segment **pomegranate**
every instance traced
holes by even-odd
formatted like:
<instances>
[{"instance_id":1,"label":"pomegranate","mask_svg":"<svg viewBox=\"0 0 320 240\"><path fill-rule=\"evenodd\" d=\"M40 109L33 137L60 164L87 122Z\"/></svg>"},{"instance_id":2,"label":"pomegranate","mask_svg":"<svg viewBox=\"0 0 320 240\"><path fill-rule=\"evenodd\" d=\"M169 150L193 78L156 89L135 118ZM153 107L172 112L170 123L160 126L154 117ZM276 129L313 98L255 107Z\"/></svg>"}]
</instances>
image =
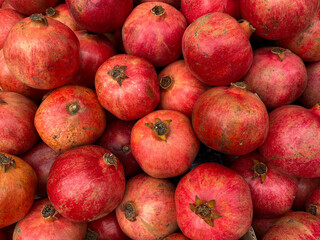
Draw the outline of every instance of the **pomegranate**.
<instances>
[{"instance_id":1,"label":"pomegranate","mask_svg":"<svg viewBox=\"0 0 320 240\"><path fill-rule=\"evenodd\" d=\"M60 215L54 208L48 199L43 199L36 202L26 216L16 224L13 235L13 240L35 240L33 239L42 240L62 240L84 239L86 233L87 223L79 223L73 222L67 219Z\"/></svg>"},{"instance_id":2,"label":"pomegranate","mask_svg":"<svg viewBox=\"0 0 320 240\"><path fill-rule=\"evenodd\" d=\"M46 144L57 152L62 152L74 147L89 144L93 144L100 136L103 132L106 126L106 115L104 110L99 103L94 91L88 88L75 85L68 85L56 89L51 92L40 105L35 115L34 122L36 128L41 138Z\"/></svg>"},{"instance_id":3,"label":"pomegranate","mask_svg":"<svg viewBox=\"0 0 320 240\"><path fill-rule=\"evenodd\" d=\"M0 206L1 210L0 215L0 229L4 227L8 226L22 219L27 213L33 204L37 181L37 177L32 167L20 158L16 156L1 152L0 155L0 167L1 165L0 182L1 187L0 196Z\"/></svg>"},{"instance_id":4,"label":"pomegranate","mask_svg":"<svg viewBox=\"0 0 320 240\"><path fill-rule=\"evenodd\" d=\"M320 184L320 178L300 178L298 184L298 188L297 193L294 200L292 208L297 211L304 211L305 209L305 204L307 200L312 193Z\"/></svg>"},{"instance_id":5,"label":"pomegranate","mask_svg":"<svg viewBox=\"0 0 320 240\"><path fill-rule=\"evenodd\" d=\"M190 25L188 27L184 33L182 43L182 47L184 59L191 73L197 78L203 82L210 85L227 85L241 79L249 69L252 63L253 54L249 38L251 34L254 30L248 22L244 21L240 24L230 15L223 13L217 12L215 13L207 14L199 18Z\"/></svg>"},{"instance_id":6,"label":"pomegranate","mask_svg":"<svg viewBox=\"0 0 320 240\"><path fill-rule=\"evenodd\" d=\"M129 238L125 235L121 229L116 217L115 211L113 211L106 216L88 223L88 229L89 233L91 230L91 234L96 235L97 235L97 239L102 240L129 240Z\"/></svg>"},{"instance_id":7,"label":"pomegranate","mask_svg":"<svg viewBox=\"0 0 320 240\"><path fill-rule=\"evenodd\" d=\"M182 55L181 43L183 34L187 26L187 22L183 14L171 5L161 2L146 2L135 7L126 20L122 28L122 35L125 51L129 54L144 58L150 62L156 67L162 67L178 59Z\"/></svg>"},{"instance_id":8,"label":"pomegranate","mask_svg":"<svg viewBox=\"0 0 320 240\"><path fill-rule=\"evenodd\" d=\"M258 152L252 152L246 155L240 156L231 166L231 168L241 175L247 182L250 188L253 205L253 212L255 217L272 218L284 214L290 210L296 195L298 187L298 181L296 178L288 176L279 172L271 165L264 163L264 160Z\"/></svg>"},{"instance_id":9,"label":"pomegranate","mask_svg":"<svg viewBox=\"0 0 320 240\"><path fill-rule=\"evenodd\" d=\"M299 100L304 107L309 108L313 107L314 106L318 103L320 103L320 91L319 93L320 85L320 61L317 62L313 63L311 63L306 65L307 73L308 77L307 84L306 88L300 97Z\"/></svg>"},{"instance_id":10,"label":"pomegranate","mask_svg":"<svg viewBox=\"0 0 320 240\"><path fill-rule=\"evenodd\" d=\"M117 156L123 165L125 173L126 178L128 179L136 175L142 171L139 165L132 155L130 141L131 135L131 131L136 121L125 121L117 119L113 119L115 120L110 121L107 126L104 132L98 140L96 144L101 146L107 149Z\"/></svg>"},{"instance_id":11,"label":"pomegranate","mask_svg":"<svg viewBox=\"0 0 320 240\"><path fill-rule=\"evenodd\" d=\"M8 67L12 74L18 79L31 87L42 89L52 89L63 85L71 81L79 69L79 42L75 34L70 28L58 21L46 17L41 14L34 14L29 17L24 19L16 24L9 33L4 44L3 49L4 56Z\"/></svg>"},{"instance_id":12,"label":"pomegranate","mask_svg":"<svg viewBox=\"0 0 320 240\"><path fill-rule=\"evenodd\" d=\"M267 159L268 163L272 164L281 171L293 176L307 178L311 178L320 177L320 105L316 104L313 108L309 109L296 105L288 105L277 108L269 114L270 122L269 131L267 139L259 149L260 153Z\"/></svg>"},{"instance_id":13,"label":"pomegranate","mask_svg":"<svg viewBox=\"0 0 320 240\"><path fill-rule=\"evenodd\" d=\"M253 63L250 69L242 80L246 83L248 90L257 93L268 109L273 109L283 105L290 104L299 98L307 86L307 70L301 58L287 49L275 47L263 47L254 51L253 59Z\"/></svg>"},{"instance_id":14,"label":"pomegranate","mask_svg":"<svg viewBox=\"0 0 320 240\"><path fill-rule=\"evenodd\" d=\"M313 191L309 193L311 193L310 195L307 199L305 203L305 210L315 216L320 217L320 213L319 209L320 205L320 186L318 185L316 189Z\"/></svg>"},{"instance_id":15,"label":"pomegranate","mask_svg":"<svg viewBox=\"0 0 320 240\"><path fill-rule=\"evenodd\" d=\"M191 118L192 111L194 104L201 94L208 90L209 86L206 85L193 76L188 69L184 61L185 60L179 60L172 63L167 66L160 72L158 76L160 84L161 89L160 102L158 108L161 109L174 110L179 111Z\"/></svg>"},{"instance_id":16,"label":"pomegranate","mask_svg":"<svg viewBox=\"0 0 320 240\"><path fill-rule=\"evenodd\" d=\"M93 145L86 145L80 147L74 148L67 151L58 156L51 168L49 173L47 185L47 194L55 209L63 216L72 221L80 222L87 221L92 221L105 216L114 210L120 203L124 194L125 188L125 180L123 166L116 156L106 149L102 147Z\"/></svg>"},{"instance_id":17,"label":"pomegranate","mask_svg":"<svg viewBox=\"0 0 320 240\"><path fill-rule=\"evenodd\" d=\"M157 0L157 2L161 2L172 5L174 7L178 9L180 9L181 0ZM156 2L153 0L135 0L133 1L137 4L140 4L146 2Z\"/></svg>"},{"instance_id":18,"label":"pomegranate","mask_svg":"<svg viewBox=\"0 0 320 240\"><path fill-rule=\"evenodd\" d=\"M237 0L220 0L216 1L206 0L181 0L181 11L186 18L189 24L190 24L198 18L209 13L217 12L221 12L226 13L237 19L240 19L240 10L239 1Z\"/></svg>"},{"instance_id":19,"label":"pomegranate","mask_svg":"<svg viewBox=\"0 0 320 240\"><path fill-rule=\"evenodd\" d=\"M199 151L200 145L199 141L193 131L189 118L183 114L179 112L171 110L157 110L138 120L134 126L131 133L131 145L132 153L144 172L153 177L160 178L168 178L181 175L189 169L196 156Z\"/></svg>"},{"instance_id":20,"label":"pomegranate","mask_svg":"<svg viewBox=\"0 0 320 240\"><path fill-rule=\"evenodd\" d=\"M12 92L0 92L0 151L16 155L26 152L34 146L38 140L39 136L35 128L34 123L34 117L37 109L37 105L32 101L26 97L20 94Z\"/></svg>"},{"instance_id":21,"label":"pomegranate","mask_svg":"<svg viewBox=\"0 0 320 240\"><path fill-rule=\"evenodd\" d=\"M256 29L256 34L265 39L274 40L281 39L293 36L306 29L318 12L319 2L318 0L297 0L294 5L290 0L271 0L267 1L261 0L240 0L240 9L242 17L250 22Z\"/></svg>"},{"instance_id":22,"label":"pomegranate","mask_svg":"<svg viewBox=\"0 0 320 240\"><path fill-rule=\"evenodd\" d=\"M52 7L57 4L58 0L7 0L10 5L17 11L25 15L29 15L37 13L45 13L45 11L47 8Z\"/></svg>"},{"instance_id":23,"label":"pomegranate","mask_svg":"<svg viewBox=\"0 0 320 240\"><path fill-rule=\"evenodd\" d=\"M157 107L160 97L160 89L156 71L154 67L149 62L142 58L125 54L119 54L108 59L101 65L97 71L95 78L95 87L99 101L104 108L120 119L128 121L139 119L152 111Z\"/></svg>"},{"instance_id":24,"label":"pomegranate","mask_svg":"<svg viewBox=\"0 0 320 240\"><path fill-rule=\"evenodd\" d=\"M190 239L186 237L181 233L174 233L170 235L163 239L164 240L188 240Z\"/></svg>"},{"instance_id":25,"label":"pomegranate","mask_svg":"<svg viewBox=\"0 0 320 240\"><path fill-rule=\"evenodd\" d=\"M181 179L176 187L175 198L178 225L185 236L194 240L202 239L211 240L215 239L224 240L236 240L243 236L249 229L252 221L252 201L249 187L245 180L238 174L234 171L217 163L204 163L194 168Z\"/></svg>"},{"instance_id":26,"label":"pomegranate","mask_svg":"<svg viewBox=\"0 0 320 240\"><path fill-rule=\"evenodd\" d=\"M175 204L174 199L175 186L167 179L159 179L151 177L144 173L142 173L135 176L128 181L126 187L125 194L121 203L116 209L116 213L117 219L121 228L126 235L133 239L141 239L146 240L161 239L174 232L178 229L176 218Z\"/></svg>"},{"instance_id":27,"label":"pomegranate","mask_svg":"<svg viewBox=\"0 0 320 240\"><path fill-rule=\"evenodd\" d=\"M70 13L79 26L87 30L94 32L100 33L111 32L118 28L122 26L125 20L132 10L133 8L133 0L97 0L93 1L81 0L66 0L67 5Z\"/></svg>"},{"instance_id":28,"label":"pomegranate","mask_svg":"<svg viewBox=\"0 0 320 240\"><path fill-rule=\"evenodd\" d=\"M4 0L4 2L2 4L1 8L4 9L9 9L17 11L10 5L11 4L7 1L9 0Z\"/></svg>"},{"instance_id":29,"label":"pomegranate","mask_svg":"<svg viewBox=\"0 0 320 240\"><path fill-rule=\"evenodd\" d=\"M59 154L52 149L43 142L41 141L30 150L21 156L21 158L31 166L34 170L37 176L38 181L37 182L37 187L35 195L36 198L42 198L47 196L46 188L48 175L51 167L53 163Z\"/></svg>"},{"instance_id":30,"label":"pomegranate","mask_svg":"<svg viewBox=\"0 0 320 240\"><path fill-rule=\"evenodd\" d=\"M3 47L4 42L9 32L14 25L24 18L25 17L14 10L8 9L0 9L0 49L4 48Z\"/></svg>"},{"instance_id":31,"label":"pomegranate","mask_svg":"<svg viewBox=\"0 0 320 240\"><path fill-rule=\"evenodd\" d=\"M193 108L192 119L193 128L200 141L209 147L220 152L231 155L243 155L251 152L261 146L267 137L269 126L269 121L267 109L259 97L251 92L246 90L243 82L233 83L230 87L221 86L209 89L199 97Z\"/></svg>"}]
</instances>

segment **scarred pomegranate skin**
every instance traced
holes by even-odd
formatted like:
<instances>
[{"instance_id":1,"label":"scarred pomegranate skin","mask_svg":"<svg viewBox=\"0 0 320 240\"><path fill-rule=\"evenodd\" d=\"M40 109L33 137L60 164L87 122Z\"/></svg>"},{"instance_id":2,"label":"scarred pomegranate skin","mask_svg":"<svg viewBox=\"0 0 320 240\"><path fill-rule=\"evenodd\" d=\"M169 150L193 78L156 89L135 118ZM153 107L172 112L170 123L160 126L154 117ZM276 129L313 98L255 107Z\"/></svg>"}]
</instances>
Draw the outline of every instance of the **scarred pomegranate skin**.
<instances>
[{"instance_id":1,"label":"scarred pomegranate skin","mask_svg":"<svg viewBox=\"0 0 320 240\"><path fill-rule=\"evenodd\" d=\"M309 109L296 105L288 105L277 108L270 113L269 114L270 121L268 137L264 143L259 149L260 153L266 158L267 162L273 165L281 171L293 176L299 177L310 178L320 177L320 105L316 104L313 108Z\"/></svg>"},{"instance_id":2,"label":"scarred pomegranate skin","mask_svg":"<svg viewBox=\"0 0 320 240\"><path fill-rule=\"evenodd\" d=\"M245 180L238 174L234 171L217 163L203 163L192 170L183 177L178 183L175 194L175 199L178 224L183 234L187 237L194 240L198 240L202 239L211 240L217 239L222 240L236 240L243 236L248 230L251 224L252 218L252 201L249 187ZM205 213L210 209L210 217L206 223L204 215L201 216L201 209L206 210ZM191 209L196 205L195 212ZM212 227L207 223L211 221ZM197 196L202 202L197 201Z\"/></svg>"},{"instance_id":3,"label":"scarred pomegranate skin","mask_svg":"<svg viewBox=\"0 0 320 240\"><path fill-rule=\"evenodd\" d=\"M24 18L25 17L14 10L8 9L0 9L0 49L2 49L4 42L8 33L14 25Z\"/></svg>"},{"instance_id":4,"label":"scarred pomegranate skin","mask_svg":"<svg viewBox=\"0 0 320 240\"><path fill-rule=\"evenodd\" d=\"M227 14L217 12L204 15L189 25L184 33L182 41L182 48L184 59L189 69L193 75L203 82L207 84L216 86L221 85L227 85L233 82L240 80L249 69L252 63L253 54L248 35L234 18Z\"/></svg>"}]
</instances>

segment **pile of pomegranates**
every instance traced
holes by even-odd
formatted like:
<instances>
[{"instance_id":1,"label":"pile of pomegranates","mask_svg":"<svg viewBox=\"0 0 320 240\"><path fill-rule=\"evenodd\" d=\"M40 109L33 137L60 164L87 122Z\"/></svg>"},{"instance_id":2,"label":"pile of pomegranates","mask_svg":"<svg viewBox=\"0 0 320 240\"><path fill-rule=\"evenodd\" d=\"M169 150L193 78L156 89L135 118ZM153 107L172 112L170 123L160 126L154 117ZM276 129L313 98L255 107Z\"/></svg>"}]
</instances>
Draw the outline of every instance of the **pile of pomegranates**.
<instances>
[{"instance_id":1,"label":"pile of pomegranates","mask_svg":"<svg viewBox=\"0 0 320 240\"><path fill-rule=\"evenodd\" d=\"M0 240L251 240L320 239L320 0L94 0L0 0Z\"/></svg>"}]
</instances>

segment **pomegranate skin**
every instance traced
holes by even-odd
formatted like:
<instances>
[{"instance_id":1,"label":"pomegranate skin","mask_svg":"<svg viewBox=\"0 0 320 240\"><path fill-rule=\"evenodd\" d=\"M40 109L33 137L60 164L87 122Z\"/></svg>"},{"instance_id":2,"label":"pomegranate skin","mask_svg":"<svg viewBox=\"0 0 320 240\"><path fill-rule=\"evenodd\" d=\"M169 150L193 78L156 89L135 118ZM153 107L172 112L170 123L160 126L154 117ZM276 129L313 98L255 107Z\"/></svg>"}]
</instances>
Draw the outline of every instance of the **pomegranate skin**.
<instances>
[{"instance_id":1,"label":"pomegranate skin","mask_svg":"<svg viewBox=\"0 0 320 240\"><path fill-rule=\"evenodd\" d=\"M253 205L253 212L255 217L272 218L284 214L290 210L296 195L298 187L298 181L296 178L288 176L279 172L271 165L262 163L264 160L258 152L252 152L247 155L241 156L231 165L231 169L235 170L239 174L246 180L250 188ZM268 167L262 171L266 177L264 181L262 180L262 176L254 177L254 173L259 173L256 171L261 171L261 165ZM254 159L260 162L257 166L254 163ZM250 168L256 166L258 169L260 164L260 169L255 170Z\"/></svg>"},{"instance_id":2,"label":"pomegranate skin","mask_svg":"<svg viewBox=\"0 0 320 240\"><path fill-rule=\"evenodd\" d=\"M163 239L164 240L188 240L190 239L186 237L181 233L176 233L172 234Z\"/></svg>"},{"instance_id":3,"label":"pomegranate skin","mask_svg":"<svg viewBox=\"0 0 320 240\"><path fill-rule=\"evenodd\" d=\"M318 12L319 2L318 0L297 0L294 5L290 0L284 0L280 1L276 0L271 0L267 2L263 0L240 0L240 9L242 17L250 22L256 29L255 33L260 37L271 40L276 40L291 37L306 29Z\"/></svg>"},{"instance_id":4,"label":"pomegranate skin","mask_svg":"<svg viewBox=\"0 0 320 240\"><path fill-rule=\"evenodd\" d=\"M156 2L163 2L167 4L169 4L178 9L180 9L181 0L159 0ZM154 0L135 0L133 1L137 4L140 4L146 2L154 2Z\"/></svg>"},{"instance_id":5,"label":"pomegranate skin","mask_svg":"<svg viewBox=\"0 0 320 240\"><path fill-rule=\"evenodd\" d=\"M160 100L159 104L158 109L175 110L181 112L190 118L191 118L192 110L195 103L202 93L209 89L209 86L203 83L194 77L190 72L185 64L184 60L179 60L172 63L167 66L160 72L158 76L160 83ZM171 84L168 86L169 82Z\"/></svg>"},{"instance_id":6,"label":"pomegranate skin","mask_svg":"<svg viewBox=\"0 0 320 240\"><path fill-rule=\"evenodd\" d=\"M123 43L126 53L144 58L150 62L156 67L162 67L178 59L182 53L181 43L183 34L187 26L187 22L183 14L171 5L161 2L146 2L135 7L126 20L122 29L122 35Z\"/></svg>"},{"instance_id":7,"label":"pomegranate skin","mask_svg":"<svg viewBox=\"0 0 320 240\"><path fill-rule=\"evenodd\" d=\"M14 10L8 9L0 9L0 49L4 48L3 47L4 42L9 32L14 25L24 18L25 17Z\"/></svg>"},{"instance_id":8,"label":"pomegranate skin","mask_svg":"<svg viewBox=\"0 0 320 240\"><path fill-rule=\"evenodd\" d=\"M296 211L304 211L305 209L305 204L307 200L314 190L319 186L320 182L320 178L300 178L298 184L298 188L297 192L292 208Z\"/></svg>"},{"instance_id":9,"label":"pomegranate skin","mask_svg":"<svg viewBox=\"0 0 320 240\"><path fill-rule=\"evenodd\" d=\"M317 104L318 103L320 103L320 91L319 93L320 85L320 62L310 63L306 65L307 73L308 77L307 84L306 88L300 97L299 100L303 106L307 108L311 108Z\"/></svg>"},{"instance_id":10,"label":"pomegranate skin","mask_svg":"<svg viewBox=\"0 0 320 240\"><path fill-rule=\"evenodd\" d=\"M94 145L87 145L71 149L59 155L50 170L47 185L47 191L48 197L56 210L63 216L72 221L78 222L91 221L104 217L115 209L121 201L123 197L125 189L125 178L122 163L109 151L102 147ZM114 162L108 162L111 156Z\"/></svg>"},{"instance_id":11,"label":"pomegranate skin","mask_svg":"<svg viewBox=\"0 0 320 240\"><path fill-rule=\"evenodd\" d=\"M182 41L182 49L185 62L192 74L201 81L207 84L216 86L221 85L227 85L241 79L249 69L252 63L253 55L252 48L247 34L235 19L228 14L216 12L204 15L189 25L184 33Z\"/></svg>"},{"instance_id":12,"label":"pomegranate skin","mask_svg":"<svg viewBox=\"0 0 320 240\"><path fill-rule=\"evenodd\" d=\"M88 2L87 0L66 0L67 5L70 13L78 25L84 29L94 32L99 33L111 32L118 28L122 26L125 20L132 10L133 8L133 0L102 0L92 1Z\"/></svg>"},{"instance_id":13,"label":"pomegranate skin","mask_svg":"<svg viewBox=\"0 0 320 240\"><path fill-rule=\"evenodd\" d=\"M263 157L266 158L267 162L275 166L279 170L289 175L298 177L309 178L313 178L320 177L320 145L320 105L317 105L311 109L307 109L301 106L295 105L286 105L273 110L269 115L270 123L268 136L266 140L259 150Z\"/></svg>"},{"instance_id":14,"label":"pomegranate skin","mask_svg":"<svg viewBox=\"0 0 320 240\"><path fill-rule=\"evenodd\" d=\"M47 8L52 7L57 4L58 0L7 0L8 3L17 11L25 15L30 15L36 13L45 13L45 11Z\"/></svg>"},{"instance_id":15,"label":"pomegranate skin","mask_svg":"<svg viewBox=\"0 0 320 240\"><path fill-rule=\"evenodd\" d=\"M144 173L142 173L133 177L127 182L125 194L122 201L116 209L116 215L120 226L124 233L132 239L136 239L151 240L164 238L168 235L173 233L178 230L174 197L175 187L168 179L159 179L151 177ZM130 212L130 209L126 206L130 206L134 211Z\"/></svg>"},{"instance_id":16,"label":"pomegranate skin","mask_svg":"<svg viewBox=\"0 0 320 240\"><path fill-rule=\"evenodd\" d=\"M281 216L276 216L278 217L270 218L262 218L264 217L258 218L254 217L252 221L252 226L256 235L256 236L258 239L262 239L265 234L269 229L270 227L274 225L274 224Z\"/></svg>"},{"instance_id":17,"label":"pomegranate skin","mask_svg":"<svg viewBox=\"0 0 320 240\"><path fill-rule=\"evenodd\" d=\"M136 160L144 171L150 176L158 178L168 178L178 176L186 172L190 167L196 156L199 151L200 143L193 131L189 118L183 114L179 112L171 110L157 110L138 120L134 126L131 133L131 145L132 153ZM157 132L157 128L160 131L166 131L165 136L161 138ZM169 121L169 125L163 128L164 121ZM156 125L158 124L156 119L160 119L161 125ZM149 124L152 124L151 130Z\"/></svg>"},{"instance_id":18,"label":"pomegranate skin","mask_svg":"<svg viewBox=\"0 0 320 240\"><path fill-rule=\"evenodd\" d=\"M192 170L183 177L178 183L175 194L175 199L178 224L183 234L190 239L197 240L203 239L210 240L216 239L225 240L235 240L240 238L249 230L252 219L252 201L249 187L245 180L238 174L234 171L217 163L203 163ZM205 202L213 200L215 201L213 212L221 216L213 220L213 226L211 226L191 210L190 205L194 204L196 196L201 200Z\"/></svg>"},{"instance_id":19,"label":"pomegranate skin","mask_svg":"<svg viewBox=\"0 0 320 240\"><path fill-rule=\"evenodd\" d=\"M13 235L13 240L35 240L33 239L42 240L59 240L63 239L65 240L84 239L85 237L87 227L87 223L79 223L73 222L56 213L55 213L54 217L50 215L47 219L42 214L43 208L47 205L52 205L48 199L43 199L36 202L25 217L16 224Z\"/></svg>"},{"instance_id":20,"label":"pomegranate skin","mask_svg":"<svg viewBox=\"0 0 320 240\"><path fill-rule=\"evenodd\" d=\"M261 100L253 93L233 84L230 88L222 86L209 89L199 97L194 106L192 116L192 123L195 133L202 143L215 150L230 155L243 155L251 152L261 146L267 137L269 126L269 121L267 109Z\"/></svg>"},{"instance_id":21,"label":"pomegranate skin","mask_svg":"<svg viewBox=\"0 0 320 240\"><path fill-rule=\"evenodd\" d=\"M253 63L250 69L242 80L246 83L247 89L255 93L257 93L268 109L273 109L283 105L290 104L299 98L307 86L307 71L303 61L297 55L286 49L275 47L263 47L253 51Z\"/></svg>"},{"instance_id":22,"label":"pomegranate skin","mask_svg":"<svg viewBox=\"0 0 320 240\"><path fill-rule=\"evenodd\" d=\"M320 188L318 185L317 188L312 191L310 195L307 199L305 203L305 208L304 210L315 216L320 217L320 213L319 209L320 205Z\"/></svg>"},{"instance_id":23,"label":"pomegranate skin","mask_svg":"<svg viewBox=\"0 0 320 240\"><path fill-rule=\"evenodd\" d=\"M240 8L239 1L237 0L220 0L216 1L206 0L182 0L181 3L181 8L180 10L186 18L188 22L188 24L190 24L195 20L200 17L206 14L216 12L221 12L226 13L237 19L240 19Z\"/></svg>"},{"instance_id":24,"label":"pomegranate skin","mask_svg":"<svg viewBox=\"0 0 320 240\"><path fill-rule=\"evenodd\" d=\"M73 31L68 27L60 22L50 18L47 18L41 15L32 15L15 24L9 33L3 47L3 52L8 68L14 76L22 82L31 87L41 89L52 89L64 85L72 80L79 68L79 42ZM41 20L31 20L31 18L38 18ZM48 25L45 24L47 20Z\"/></svg>"}]
</instances>

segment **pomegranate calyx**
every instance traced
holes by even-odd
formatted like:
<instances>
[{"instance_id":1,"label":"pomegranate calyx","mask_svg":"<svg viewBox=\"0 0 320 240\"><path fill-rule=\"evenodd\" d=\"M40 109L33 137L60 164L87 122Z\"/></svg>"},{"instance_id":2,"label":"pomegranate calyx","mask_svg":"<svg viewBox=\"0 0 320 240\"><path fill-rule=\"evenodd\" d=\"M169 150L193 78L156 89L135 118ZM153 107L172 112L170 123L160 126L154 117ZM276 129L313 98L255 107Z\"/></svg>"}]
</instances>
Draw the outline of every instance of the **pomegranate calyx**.
<instances>
[{"instance_id":1,"label":"pomegranate calyx","mask_svg":"<svg viewBox=\"0 0 320 240\"><path fill-rule=\"evenodd\" d=\"M261 184L263 184L263 183L266 179L268 169L266 165L266 164L255 159L253 159L254 164L249 170L254 172L253 177L253 179L257 179L255 178L260 177Z\"/></svg>"},{"instance_id":2,"label":"pomegranate calyx","mask_svg":"<svg viewBox=\"0 0 320 240\"><path fill-rule=\"evenodd\" d=\"M16 164L14 160L11 156L6 156L5 154L1 153L0 156L0 166L4 167L3 168L3 170L4 174L9 167L10 169L10 166L14 166L12 167L16 168Z\"/></svg>"},{"instance_id":3,"label":"pomegranate calyx","mask_svg":"<svg viewBox=\"0 0 320 240\"><path fill-rule=\"evenodd\" d=\"M98 233L94 231L89 228L88 228L86 233L85 240L96 240L100 239L97 237L99 237Z\"/></svg>"},{"instance_id":4,"label":"pomegranate calyx","mask_svg":"<svg viewBox=\"0 0 320 240\"><path fill-rule=\"evenodd\" d=\"M222 216L214 212L215 204L215 200L211 200L207 202L203 201L197 196L195 196L195 202L194 204L190 203L190 207L191 211L195 213L195 214L203 219L206 223L212 227L214 226L214 220L219 218L222 217Z\"/></svg>"},{"instance_id":5,"label":"pomegranate calyx","mask_svg":"<svg viewBox=\"0 0 320 240\"><path fill-rule=\"evenodd\" d=\"M50 7L45 10L47 11L45 11L48 16L52 17L56 15L57 13L53 7Z\"/></svg>"},{"instance_id":6,"label":"pomegranate calyx","mask_svg":"<svg viewBox=\"0 0 320 240\"><path fill-rule=\"evenodd\" d=\"M130 146L126 145L125 144L122 148L122 150L125 154L126 153L130 151Z\"/></svg>"},{"instance_id":7,"label":"pomegranate calyx","mask_svg":"<svg viewBox=\"0 0 320 240\"><path fill-rule=\"evenodd\" d=\"M38 23L45 24L47 26L48 26L48 22L46 18L43 14L39 13L40 14L32 14L30 17L31 21L36 22L40 22Z\"/></svg>"},{"instance_id":8,"label":"pomegranate calyx","mask_svg":"<svg viewBox=\"0 0 320 240\"><path fill-rule=\"evenodd\" d=\"M165 14L165 9L161 6L154 6L151 10L152 13L157 16L161 16Z\"/></svg>"},{"instance_id":9,"label":"pomegranate calyx","mask_svg":"<svg viewBox=\"0 0 320 240\"><path fill-rule=\"evenodd\" d=\"M41 216L46 220L53 220L58 219L59 215L59 214L53 206L52 204L47 204L42 208L41 212Z\"/></svg>"},{"instance_id":10,"label":"pomegranate calyx","mask_svg":"<svg viewBox=\"0 0 320 240\"><path fill-rule=\"evenodd\" d=\"M128 66L123 66L115 65L113 69L108 71L108 75L110 75L111 76L113 80L117 81L117 82L121 88L122 85L122 81L128 78L129 78L126 74L125 72L127 67Z\"/></svg>"},{"instance_id":11,"label":"pomegranate calyx","mask_svg":"<svg viewBox=\"0 0 320 240\"><path fill-rule=\"evenodd\" d=\"M255 32L256 28L254 28L250 22L244 19L240 19L238 22L240 26L245 32L248 38L249 39L254 32Z\"/></svg>"},{"instance_id":12,"label":"pomegranate calyx","mask_svg":"<svg viewBox=\"0 0 320 240\"><path fill-rule=\"evenodd\" d=\"M318 214L318 206L316 205L310 204L307 209L307 212L315 216L319 215Z\"/></svg>"},{"instance_id":13,"label":"pomegranate calyx","mask_svg":"<svg viewBox=\"0 0 320 240\"><path fill-rule=\"evenodd\" d=\"M231 82L230 87L235 87L239 89L243 89L246 90L247 88L247 84L245 82L239 81L237 82L232 83Z\"/></svg>"},{"instance_id":14,"label":"pomegranate calyx","mask_svg":"<svg viewBox=\"0 0 320 240\"><path fill-rule=\"evenodd\" d=\"M2 99L0 99L0 105L6 105L9 104Z\"/></svg>"},{"instance_id":15,"label":"pomegranate calyx","mask_svg":"<svg viewBox=\"0 0 320 240\"><path fill-rule=\"evenodd\" d=\"M165 77L161 77L160 82L160 87L163 89L167 89L172 85L173 81L173 79L169 76L163 76Z\"/></svg>"},{"instance_id":16,"label":"pomegranate calyx","mask_svg":"<svg viewBox=\"0 0 320 240\"><path fill-rule=\"evenodd\" d=\"M117 159L115 155L111 153L105 153L103 156L103 160L109 165L114 166L117 171Z\"/></svg>"},{"instance_id":17,"label":"pomegranate calyx","mask_svg":"<svg viewBox=\"0 0 320 240\"><path fill-rule=\"evenodd\" d=\"M123 205L121 206L121 210L124 214L127 220L131 221L132 222L136 221L136 217L138 216L135 206L134 202L133 201L129 201L127 202Z\"/></svg>"},{"instance_id":18,"label":"pomegranate calyx","mask_svg":"<svg viewBox=\"0 0 320 240\"><path fill-rule=\"evenodd\" d=\"M166 142L167 140L167 136L171 130L169 126L172 120L166 120L162 121L158 118L155 118L155 123L145 123L146 126L150 128L155 135L162 140Z\"/></svg>"},{"instance_id":19,"label":"pomegranate calyx","mask_svg":"<svg viewBox=\"0 0 320 240\"><path fill-rule=\"evenodd\" d=\"M291 51L290 50L283 48L279 47L275 47L271 49L271 53L278 55L278 58L279 56L281 63L284 59L285 57L285 52Z\"/></svg>"},{"instance_id":20,"label":"pomegranate calyx","mask_svg":"<svg viewBox=\"0 0 320 240\"><path fill-rule=\"evenodd\" d=\"M80 105L76 102L73 102L68 105L67 106L67 110L69 114L74 115L78 113L80 109Z\"/></svg>"}]
</instances>

